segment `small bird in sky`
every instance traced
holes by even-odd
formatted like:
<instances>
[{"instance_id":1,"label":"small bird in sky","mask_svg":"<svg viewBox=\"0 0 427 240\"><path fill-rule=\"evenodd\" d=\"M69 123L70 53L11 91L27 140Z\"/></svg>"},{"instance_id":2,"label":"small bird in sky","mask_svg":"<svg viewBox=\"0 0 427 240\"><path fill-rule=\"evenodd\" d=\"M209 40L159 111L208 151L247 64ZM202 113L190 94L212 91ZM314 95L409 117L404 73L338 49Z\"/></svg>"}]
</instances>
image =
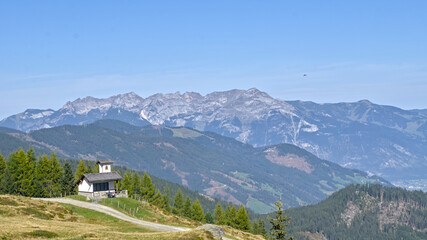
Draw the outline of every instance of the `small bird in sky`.
<instances>
[{"instance_id":1,"label":"small bird in sky","mask_svg":"<svg viewBox=\"0 0 427 240\"><path fill-rule=\"evenodd\" d=\"M308 74L303 74L304 77L308 76L306 75Z\"/></svg>"}]
</instances>

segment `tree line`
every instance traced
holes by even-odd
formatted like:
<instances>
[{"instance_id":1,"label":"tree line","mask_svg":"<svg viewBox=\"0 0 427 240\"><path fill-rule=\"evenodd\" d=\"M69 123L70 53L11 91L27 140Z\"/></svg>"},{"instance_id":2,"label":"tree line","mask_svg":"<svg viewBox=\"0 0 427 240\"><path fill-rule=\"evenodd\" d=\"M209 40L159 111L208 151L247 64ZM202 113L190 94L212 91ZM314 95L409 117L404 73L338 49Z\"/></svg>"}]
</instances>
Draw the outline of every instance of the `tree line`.
<instances>
[{"instance_id":1,"label":"tree line","mask_svg":"<svg viewBox=\"0 0 427 240\"><path fill-rule=\"evenodd\" d=\"M0 153L0 194L11 194L32 197L56 197L60 196L73 195L77 193L76 184L83 174L88 173L97 173L99 170L98 165L80 160L74 174L71 161L60 162L55 153L53 153L49 156L45 154L36 158L35 151L31 148L25 152L21 147L19 150L11 153L6 160ZM225 208L218 202L213 213L204 210L198 199L191 201L189 196L185 196L179 188L173 199L173 204L171 201L169 189L165 188L162 193L152 182L150 175L145 172L142 176L136 171L126 170L122 181L119 181L119 189L123 189L128 190L129 197L140 200L144 200L167 211L183 217L204 223L214 223L220 225L226 225L240 230L262 235L267 236L265 228L265 221L260 218L251 223L249 213L242 204L237 209L235 205L229 204Z\"/></svg>"},{"instance_id":2,"label":"tree line","mask_svg":"<svg viewBox=\"0 0 427 240\"><path fill-rule=\"evenodd\" d=\"M68 161L61 165L55 153L53 153L49 156L45 155L36 158L34 150L31 147L26 153L21 147L21 149L10 154L6 160L0 153L0 193L7 194L13 194L31 197L54 197L73 194L74 192L74 177L71 165Z\"/></svg>"}]
</instances>

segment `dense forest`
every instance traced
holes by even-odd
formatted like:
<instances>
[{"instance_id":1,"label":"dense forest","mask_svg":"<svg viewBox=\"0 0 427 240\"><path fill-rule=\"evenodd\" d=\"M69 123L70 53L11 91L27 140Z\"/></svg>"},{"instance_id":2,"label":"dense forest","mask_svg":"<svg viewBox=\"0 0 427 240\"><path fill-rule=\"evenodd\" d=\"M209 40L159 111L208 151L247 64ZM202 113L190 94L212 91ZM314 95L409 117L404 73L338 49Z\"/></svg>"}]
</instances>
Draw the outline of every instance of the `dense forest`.
<instances>
[{"instance_id":1,"label":"dense forest","mask_svg":"<svg viewBox=\"0 0 427 240\"><path fill-rule=\"evenodd\" d=\"M129 197L140 200L146 201L163 209L183 217L204 223L213 223L230 226L240 230L261 234L266 234L264 220L258 219L251 224L248 210L242 205L238 207L228 203L202 195L176 184L154 177L154 182L149 174L130 170L123 167L114 167L117 172L124 172L123 180L119 182L119 188L128 190ZM59 160L55 154L36 156L32 148L25 152L22 148L17 151L11 153L6 160L0 153L0 194L10 194L34 197L59 197L77 194L76 183L84 173L98 173L98 167L94 161Z\"/></svg>"},{"instance_id":2,"label":"dense forest","mask_svg":"<svg viewBox=\"0 0 427 240\"><path fill-rule=\"evenodd\" d=\"M314 205L290 209L286 210L286 215L292 218L287 229L295 239L312 239L321 236L326 237L326 239L377 239L427 239L427 194L420 191L409 191L399 188L388 187L376 185L351 185L333 194L327 199L318 204Z\"/></svg>"}]
</instances>

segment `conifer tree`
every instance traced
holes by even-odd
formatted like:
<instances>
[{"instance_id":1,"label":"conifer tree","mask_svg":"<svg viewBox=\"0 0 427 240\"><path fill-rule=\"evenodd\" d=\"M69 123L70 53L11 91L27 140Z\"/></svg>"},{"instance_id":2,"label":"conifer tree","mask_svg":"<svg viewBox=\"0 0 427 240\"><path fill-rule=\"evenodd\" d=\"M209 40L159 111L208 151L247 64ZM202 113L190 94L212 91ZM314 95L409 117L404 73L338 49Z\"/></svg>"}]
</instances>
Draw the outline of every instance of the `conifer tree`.
<instances>
[{"instance_id":1,"label":"conifer tree","mask_svg":"<svg viewBox=\"0 0 427 240\"><path fill-rule=\"evenodd\" d=\"M86 172L84 173L93 173L93 167L91 163L89 161L86 166Z\"/></svg>"},{"instance_id":2,"label":"conifer tree","mask_svg":"<svg viewBox=\"0 0 427 240\"><path fill-rule=\"evenodd\" d=\"M62 171L63 171L57 158L55 153L52 153L48 162L49 166L49 169L46 175L51 184L47 186L49 192L49 196L53 197L55 196L59 196L61 192L61 177L63 173Z\"/></svg>"},{"instance_id":3,"label":"conifer tree","mask_svg":"<svg viewBox=\"0 0 427 240\"><path fill-rule=\"evenodd\" d=\"M123 189L127 190L129 196L133 196L133 191L131 179L131 171L129 170L127 170L124 175L122 185Z\"/></svg>"},{"instance_id":4,"label":"conifer tree","mask_svg":"<svg viewBox=\"0 0 427 240\"><path fill-rule=\"evenodd\" d=\"M224 214L223 209L220 203L217 203L217 204L214 211L214 218L215 224L221 225L226 224L225 218Z\"/></svg>"},{"instance_id":5,"label":"conifer tree","mask_svg":"<svg viewBox=\"0 0 427 240\"><path fill-rule=\"evenodd\" d=\"M20 187L19 182L20 164L20 160L18 155L20 151L24 152L22 148L20 148L20 150L9 154L7 164L10 182L12 184L8 186L8 193L11 194L17 194L19 190Z\"/></svg>"},{"instance_id":6,"label":"conifer tree","mask_svg":"<svg viewBox=\"0 0 427 240\"><path fill-rule=\"evenodd\" d=\"M20 150L11 154L9 162L9 169L11 178L14 183L12 186L13 188L13 193L22 195L27 196L32 196L34 192L34 163L29 159L27 155L21 147Z\"/></svg>"},{"instance_id":7,"label":"conifer tree","mask_svg":"<svg viewBox=\"0 0 427 240\"><path fill-rule=\"evenodd\" d=\"M62 194L66 195L70 195L74 190L75 183L74 180L74 176L72 171L71 164L67 161L64 165L63 169L64 171L64 172L61 178L61 190Z\"/></svg>"},{"instance_id":8,"label":"conifer tree","mask_svg":"<svg viewBox=\"0 0 427 240\"><path fill-rule=\"evenodd\" d=\"M190 197L189 199L188 195L184 203L183 210L183 216L189 218L193 217L192 216L192 211Z\"/></svg>"},{"instance_id":9,"label":"conifer tree","mask_svg":"<svg viewBox=\"0 0 427 240\"><path fill-rule=\"evenodd\" d=\"M286 238L287 233L285 229L288 224L290 220L290 218L285 216L284 213L283 207L281 202L278 201L274 203L276 207L275 216L275 218L268 217L269 220L271 224L272 225L270 229L271 231L271 236L275 239L281 239L290 240L294 239L292 237L288 238Z\"/></svg>"},{"instance_id":10,"label":"conifer tree","mask_svg":"<svg viewBox=\"0 0 427 240\"><path fill-rule=\"evenodd\" d=\"M87 169L85 164L83 160L80 160L75 173L74 181L77 182L83 175L83 174L87 173Z\"/></svg>"},{"instance_id":11,"label":"conifer tree","mask_svg":"<svg viewBox=\"0 0 427 240\"><path fill-rule=\"evenodd\" d=\"M180 188L179 188L174 198L173 207L174 205L172 212L173 210L173 213L178 215L182 215L184 201L182 192Z\"/></svg>"},{"instance_id":12,"label":"conifer tree","mask_svg":"<svg viewBox=\"0 0 427 240\"><path fill-rule=\"evenodd\" d=\"M153 197L154 197L156 193L154 184L153 184L150 176L145 172L144 173L142 181L142 197L148 201L153 201Z\"/></svg>"},{"instance_id":13,"label":"conifer tree","mask_svg":"<svg viewBox=\"0 0 427 240\"><path fill-rule=\"evenodd\" d=\"M215 223L214 222L213 216L212 216L211 212L207 212L205 215L205 217L206 223L211 224Z\"/></svg>"},{"instance_id":14,"label":"conifer tree","mask_svg":"<svg viewBox=\"0 0 427 240\"><path fill-rule=\"evenodd\" d=\"M237 228L236 223L236 216L237 212L235 206L233 205L232 207L228 206L226 207L225 214L225 221L227 225L232 227Z\"/></svg>"},{"instance_id":15,"label":"conifer tree","mask_svg":"<svg viewBox=\"0 0 427 240\"><path fill-rule=\"evenodd\" d=\"M134 172L131 177L132 191L133 195L135 196L139 196L141 193L141 186L139 174L136 172Z\"/></svg>"},{"instance_id":16,"label":"conifer tree","mask_svg":"<svg viewBox=\"0 0 427 240\"><path fill-rule=\"evenodd\" d=\"M4 173L6 169L6 164L5 160L1 154L0 155L0 182L3 177Z\"/></svg>"},{"instance_id":17,"label":"conifer tree","mask_svg":"<svg viewBox=\"0 0 427 240\"><path fill-rule=\"evenodd\" d=\"M249 231L250 229L250 221L249 216L244 206L242 205L241 205L238 210L236 216L236 228L244 231Z\"/></svg>"},{"instance_id":18,"label":"conifer tree","mask_svg":"<svg viewBox=\"0 0 427 240\"><path fill-rule=\"evenodd\" d=\"M162 195L162 208L166 211L171 212L171 207L169 202L170 196L170 192L168 188L165 188L164 190L165 194Z\"/></svg>"},{"instance_id":19,"label":"conifer tree","mask_svg":"<svg viewBox=\"0 0 427 240\"><path fill-rule=\"evenodd\" d=\"M0 180L0 193L7 194L11 194L11 190L10 186L14 185L13 184L12 180L10 176L7 164L4 170L2 178Z\"/></svg>"},{"instance_id":20,"label":"conifer tree","mask_svg":"<svg viewBox=\"0 0 427 240\"><path fill-rule=\"evenodd\" d=\"M257 221L253 221L252 226L251 232L256 235L257 235L261 234L259 232L259 226Z\"/></svg>"},{"instance_id":21,"label":"conifer tree","mask_svg":"<svg viewBox=\"0 0 427 240\"><path fill-rule=\"evenodd\" d=\"M162 205L163 200L162 198L162 194L157 190L154 195L154 196L147 200L151 203L157 206L161 207Z\"/></svg>"},{"instance_id":22,"label":"conifer tree","mask_svg":"<svg viewBox=\"0 0 427 240\"><path fill-rule=\"evenodd\" d=\"M265 227L265 223L263 219L259 218L258 221L258 234L263 235L261 236L266 236L267 234Z\"/></svg>"},{"instance_id":23,"label":"conifer tree","mask_svg":"<svg viewBox=\"0 0 427 240\"><path fill-rule=\"evenodd\" d=\"M204 222L204 212L202 208L198 199L196 198L192 205L192 219L200 222Z\"/></svg>"}]
</instances>

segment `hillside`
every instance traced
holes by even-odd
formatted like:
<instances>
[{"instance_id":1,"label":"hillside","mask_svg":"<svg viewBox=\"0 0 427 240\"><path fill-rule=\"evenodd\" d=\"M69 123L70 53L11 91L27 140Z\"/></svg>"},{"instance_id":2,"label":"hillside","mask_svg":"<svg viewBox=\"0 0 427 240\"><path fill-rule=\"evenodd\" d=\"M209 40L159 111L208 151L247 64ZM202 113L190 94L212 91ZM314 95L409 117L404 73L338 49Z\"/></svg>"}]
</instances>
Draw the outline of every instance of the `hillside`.
<instances>
[{"instance_id":1,"label":"hillside","mask_svg":"<svg viewBox=\"0 0 427 240\"><path fill-rule=\"evenodd\" d=\"M349 103L329 103L321 104L303 101L285 101L271 97L266 93L253 88L246 90L234 90L210 93L204 96L193 92L166 94L157 94L143 98L132 92L103 99L88 97L68 102L59 110L46 109L48 110L31 109L6 118L0 121L0 126L12 128L27 132L43 128L49 128L68 124L73 125L89 124L101 119L115 119L139 126L156 125L191 128L200 131L210 131L258 147L287 143L296 145L312 153L318 157L349 167L372 173L393 182L402 181L401 185L408 186L405 181L412 181L411 185L421 182L421 186L427 181L425 174L427 167L425 159L427 155L427 117L425 110L404 110L396 107L380 105L365 100Z\"/></svg>"},{"instance_id":2,"label":"hillside","mask_svg":"<svg viewBox=\"0 0 427 240\"><path fill-rule=\"evenodd\" d=\"M409 191L398 188L391 188L378 185L351 185L333 194L325 200L315 205L289 209L284 213L292 219L288 228L289 233L297 239L389 239L403 239L408 240L415 239L419 240L423 239L427 239L427 194L420 191Z\"/></svg>"},{"instance_id":3,"label":"hillside","mask_svg":"<svg viewBox=\"0 0 427 240\"><path fill-rule=\"evenodd\" d=\"M332 193L348 184L369 182L374 183L385 182L381 179L359 171L347 169L328 161L322 160L304 150L289 144L284 144L263 148L255 148L232 139L208 132L202 132L185 128L172 128L156 126L140 127L133 126L119 121L107 120L84 126L64 126L34 131L26 135L13 135L23 141L29 137L42 146L48 146L60 155L70 158L79 159L113 159L118 165L122 165L133 169L145 171L151 174L183 185L206 195L216 197L238 204L243 204L256 212L265 213L272 211L272 203L279 198L288 207L317 203Z\"/></svg>"},{"instance_id":4,"label":"hillside","mask_svg":"<svg viewBox=\"0 0 427 240\"><path fill-rule=\"evenodd\" d=\"M24 197L5 195L0 195L0 239L46 239L50 238L59 239L160 239L192 239L196 238L214 240L211 234L202 230L193 230L185 232L170 233L158 232L146 229L135 224L129 223L99 212L77 207L71 205L54 203L37 200Z\"/></svg>"}]
</instances>

